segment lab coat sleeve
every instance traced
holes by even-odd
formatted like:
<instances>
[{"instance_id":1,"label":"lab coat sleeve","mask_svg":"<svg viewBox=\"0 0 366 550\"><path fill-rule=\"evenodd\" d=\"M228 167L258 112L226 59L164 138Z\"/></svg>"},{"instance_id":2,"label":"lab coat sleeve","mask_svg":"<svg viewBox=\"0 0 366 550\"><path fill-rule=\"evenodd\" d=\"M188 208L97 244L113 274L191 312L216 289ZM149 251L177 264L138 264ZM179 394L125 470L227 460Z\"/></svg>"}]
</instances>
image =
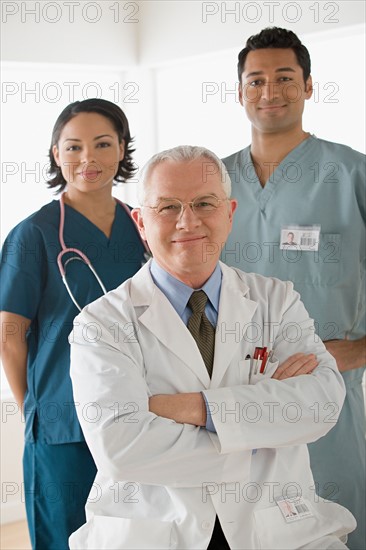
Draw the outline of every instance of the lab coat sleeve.
<instances>
[{"instance_id":1,"label":"lab coat sleeve","mask_svg":"<svg viewBox=\"0 0 366 550\"><path fill-rule=\"evenodd\" d=\"M77 413L86 440L100 473L114 480L131 480L145 484L178 487L200 487L207 476L217 481L234 481L237 477L237 462L245 460L242 452L220 456L205 429L186 424L182 424L157 416L148 410L149 389L144 379L143 366L139 358L139 344L133 341L122 346L115 342L108 323L93 315L86 309L74 320L74 329L69 338L71 346L71 376Z\"/></svg>"},{"instance_id":2,"label":"lab coat sleeve","mask_svg":"<svg viewBox=\"0 0 366 550\"><path fill-rule=\"evenodd\" d=\"M272 378L265 378L254 385L245 385L207 390L203 392L209 404L216 433L210 435L220 453L230 453L242 450L265 448L274 448L313 442L323 436L335 425L342 407L345 396L345 386L334 359L326 350L325 346L315 332L313 320L310 319L298 293L294 291L292 283L288 282L286 295L273 344L273 351L280 364L291 355L300 352L316 354L319 365L312 374L299 376L280 381Z\"/></svg>"}]
</instances>

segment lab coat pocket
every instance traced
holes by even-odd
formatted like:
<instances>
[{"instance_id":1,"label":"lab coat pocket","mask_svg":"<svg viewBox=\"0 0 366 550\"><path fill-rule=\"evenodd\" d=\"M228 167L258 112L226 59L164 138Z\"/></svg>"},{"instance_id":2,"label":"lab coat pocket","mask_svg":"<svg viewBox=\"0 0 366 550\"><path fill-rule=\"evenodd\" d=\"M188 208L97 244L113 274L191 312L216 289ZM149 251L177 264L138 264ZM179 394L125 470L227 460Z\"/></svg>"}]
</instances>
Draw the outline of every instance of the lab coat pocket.
<instances>
[{"instance_id":1,"label":"lab coat pocket","mask_svg":"<svg viewBox=\"0 0 366 550\"><path fill-rule=\"evenodd\" d=\"M340 505L329 501L325 501L313 504L308 500L304 498L303 502L313 515L293 522L287 523L277 505L272 507L258 510L254 512L255 524L256 532L260 542L260 548L264 550L288 550L301 547L323 537L330 535L337 537L343 537L355 528L356 523L351 513Z\"/></svg>"},{"instance_id":2,"label":"lab coat pocket","mask_svg":"<svg viewBox=\"0 0 366 550\"><path fill-rule=\"evenodd\" d=\"M262 374L258 372L256 373L252 372L250 378L250 384L256 384L256 383L266 379L271 378L274 373L279 365L279 360L274 356L272 356L268 363L267 362L265 373Z\"/></svg>"},{"instance_id":3,"label":"lab coat pocket","mask_svg":"<svg viewBox=\"0 0 366 550\"><path fill-rule=\"evenodd\" d=\"M137 518L131 519L125 518L95 515L84 525L77 531L71 535L69 542L71 550L85 549L86 550L92 549L119 550L123 549L150 550L154 549L159 550L176 548L172 541L172 523L162 521Z\"/></svg>"}]
</instances>

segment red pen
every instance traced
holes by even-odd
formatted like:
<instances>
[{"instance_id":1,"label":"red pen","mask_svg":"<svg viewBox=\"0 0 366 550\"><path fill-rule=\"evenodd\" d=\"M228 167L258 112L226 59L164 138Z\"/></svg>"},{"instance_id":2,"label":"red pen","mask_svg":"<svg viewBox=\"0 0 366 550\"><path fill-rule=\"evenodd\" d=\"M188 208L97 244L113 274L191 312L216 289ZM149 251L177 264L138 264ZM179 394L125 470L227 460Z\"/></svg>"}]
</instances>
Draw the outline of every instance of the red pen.
<instances>
[{"instance_id":1,"label":"red pen","mask_svg":"<svg viewBox=\"0 0 366 550\"><path fill-rule=\"evenodd\" d=\"M265 373L265 370L268 359L269 353L266 351L263 355L262 361L260 369L260 373L263 374Z\"/></svg>"},{"instance_id":2,"label":"red pen","mask_svg":"<svg viewBox=\"0 0 366 550\"><path fill-rule=\"evenodd\" d=\"M261 347L261 353L259 355L260 362L259 373L262 373L263 359L266 353L267 349L267 347L263 347L262 349Z\"/></svg>"}]
</instances>

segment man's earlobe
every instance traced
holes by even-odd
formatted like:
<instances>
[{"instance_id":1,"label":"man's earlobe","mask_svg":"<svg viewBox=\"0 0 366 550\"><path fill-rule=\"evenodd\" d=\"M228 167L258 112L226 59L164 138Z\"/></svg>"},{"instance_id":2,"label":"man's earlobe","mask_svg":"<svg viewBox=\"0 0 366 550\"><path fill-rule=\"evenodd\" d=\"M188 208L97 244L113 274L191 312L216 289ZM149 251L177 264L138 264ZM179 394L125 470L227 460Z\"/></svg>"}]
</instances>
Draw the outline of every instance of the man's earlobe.
<instances>
[{"instance_id":1,"label":"man's earlobe","mask_svg":"<svg viewBox=\"0 0 366 550\"><path fill-rule=\"evenodd\" d=\"M313 87L312 78L313 77L309 76L305 84L305 92L307 96L307 100L308 99L312 96L313 92Z\"/></svg>"},{"instance_id":2,"label":"man's earlobe","mask_svg":"<svg viewBox=\"0 0 366 550\"><path fill-rule=\"evenodd\" d=\"M135 223L138 229L143 240L146 240L145 230L141 208L134 208L131 212L131 216Z\"/></svg>"},{"instance_id":3,"label":"man's earlobe","mask_svg":"<svg viewBox=\"0 0 366 550\"><path fill-rule=\"evenodd\" d=\"M141 219L141 209L139 208L133 208L131 212L131 216L134 221L139 228L140 228Z\"/></svg>"},{"instance_id":4,"label":"man's earlobe","mask_svg":"<svg viewBox=\"0 0 366 550\"><path fill-rule=\"evenodd\" d=\"M230 199L230 219L232 220L234 213L238 205L238 201L235 199Z\"/></svg>"}]
</instances>

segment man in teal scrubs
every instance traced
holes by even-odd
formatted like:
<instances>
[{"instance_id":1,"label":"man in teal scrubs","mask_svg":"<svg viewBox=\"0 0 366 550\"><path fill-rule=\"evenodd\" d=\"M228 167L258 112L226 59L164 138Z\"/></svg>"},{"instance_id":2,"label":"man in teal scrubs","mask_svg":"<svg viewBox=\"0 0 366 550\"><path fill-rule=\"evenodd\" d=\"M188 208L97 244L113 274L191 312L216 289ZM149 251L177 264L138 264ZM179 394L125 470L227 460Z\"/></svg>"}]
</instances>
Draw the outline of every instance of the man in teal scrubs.
<instances>
[{"instance_id":1,"label":"man in teal scrubs","mask_svg":"<svg viewBox=\"0 0 366 550\"><path fill-rule=\"evenodd\" d=\"M233 184L233 195L239 204L232 231L222 252L222 260L232 266L293 282L315 323L318 334L335 358L346 383L347 397L338 423L327 435L309 446L312 470L316 481L315 491L322 497L334 500L348 508L357 519L358 527L349 537L348 546L353 550L366 549L365 522L365 486L366 482L365 439L365 414L362 381L365 365L365 266L366 254L365 231L365 156L351 148L319 139L302 129L302 115L305 102L312 94L309 53L294 33L285 29L271 28L249 38L245 47L239 54L238 72L239 80L239 99L252 125L252 144L224 160ZM290 232L295 235L296 246L284 246ZM334 405L329 402L329 423L334 413ZM319 414L314 403L314 418Z\"/></svg>"}]
</instances>

